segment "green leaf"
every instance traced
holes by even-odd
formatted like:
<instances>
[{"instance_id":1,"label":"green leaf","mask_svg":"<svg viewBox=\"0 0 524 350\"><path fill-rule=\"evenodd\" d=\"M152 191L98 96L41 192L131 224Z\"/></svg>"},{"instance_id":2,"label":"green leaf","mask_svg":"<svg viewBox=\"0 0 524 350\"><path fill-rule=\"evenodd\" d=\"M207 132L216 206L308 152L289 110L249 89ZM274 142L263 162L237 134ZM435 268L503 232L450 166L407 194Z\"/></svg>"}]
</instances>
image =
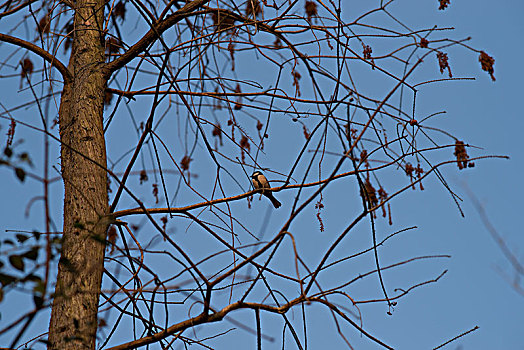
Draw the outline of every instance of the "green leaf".
<instances>
[{"instance_id":1,"label":"green leaf","mask_svg":"<svg viewBox=\"0 0 524 350\"><path fill-rule=\"evenodd\" d=\"M26 174L24 170L21 168L15 168L15 173L18 179L22 182L24 182Z\"/></svg>"},{"instance_id":2,"label":"green leaf","mask_svg":"<svg viewBox=\"0 0 524 350\"><path fill-rule=\"evenodd\" d=\"M13 267L21 271L24 271L25 265L21 255L12 255L10 256L9 257L9 261Z\"/></svg>"},{"instance_id":3,"label":"green leaf","mask_svg":"<svg viewBox=\"0 0 524 350\"><path fill-rule=\"evenodd\" d=\"M0 273L0 282L2 285L4 287L16 281L16 278L13 276L8 275L6 274Z\"/></svg>"},{"instance_id":4,"label":"green leaf","mask_svg":"<svg viewBox=\"0 0 524 350\"><path fill-rule=\"evenodd\" d=\"M21 255L23 257L31 260L36 261L38 257L38 250L39 250L38 246L35 246Z\"/></svg>"},{"instance_id":5,"label":"green leaf","mask_svg":"<svg viewBox=\"0 0 524 350\"><path fill-rule=\"evenodd\" d=\"M16 239L17 237L18 242L23 243L29 238L28 236L21 234L16 234Z\"/></svg>"}]
</instances>

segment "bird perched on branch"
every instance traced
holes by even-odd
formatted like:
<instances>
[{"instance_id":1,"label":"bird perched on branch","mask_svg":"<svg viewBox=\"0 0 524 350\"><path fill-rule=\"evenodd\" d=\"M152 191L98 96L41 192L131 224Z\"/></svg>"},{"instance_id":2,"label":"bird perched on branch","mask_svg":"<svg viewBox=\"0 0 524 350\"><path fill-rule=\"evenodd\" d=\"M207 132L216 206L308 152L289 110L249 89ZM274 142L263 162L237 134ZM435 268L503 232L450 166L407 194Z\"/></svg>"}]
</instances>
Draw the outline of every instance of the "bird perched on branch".
<instances>
[{"instance_id":1,"label":"bird perched on branch","mask_svg":"<svg viewBox=\"0 0 524 350\"><path fill-rule=\"evenodd\" d=\"M279 208L282 204L273 196L272 191L268 190L265 190L271 188L269 182L265 176L259 171L255 171L251 176L251 179L255 189L262 189L262 190L261 194L267 197L272 203L275 208Z\"/></svg>"}]
</instances>

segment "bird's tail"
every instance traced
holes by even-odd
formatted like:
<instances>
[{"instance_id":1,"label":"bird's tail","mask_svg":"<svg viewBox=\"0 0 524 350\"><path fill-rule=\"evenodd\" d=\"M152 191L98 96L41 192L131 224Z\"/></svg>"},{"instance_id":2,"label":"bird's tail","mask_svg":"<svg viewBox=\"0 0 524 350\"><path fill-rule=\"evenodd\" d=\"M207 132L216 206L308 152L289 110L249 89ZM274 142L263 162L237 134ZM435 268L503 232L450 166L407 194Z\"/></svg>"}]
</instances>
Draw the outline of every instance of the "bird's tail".
<instances>
[{"instance_id":1,"label":"bird's tail","mask_svg":"<svg viewBox=\"0 0 524 350\"><path fill-rule=\"evenodd\" d=\"M281 203L275 198L271 192L267 193L263 193L265 194L267 198L269 198L275 208L279 208L281 205Z\"/></svg>"}]
</instances>

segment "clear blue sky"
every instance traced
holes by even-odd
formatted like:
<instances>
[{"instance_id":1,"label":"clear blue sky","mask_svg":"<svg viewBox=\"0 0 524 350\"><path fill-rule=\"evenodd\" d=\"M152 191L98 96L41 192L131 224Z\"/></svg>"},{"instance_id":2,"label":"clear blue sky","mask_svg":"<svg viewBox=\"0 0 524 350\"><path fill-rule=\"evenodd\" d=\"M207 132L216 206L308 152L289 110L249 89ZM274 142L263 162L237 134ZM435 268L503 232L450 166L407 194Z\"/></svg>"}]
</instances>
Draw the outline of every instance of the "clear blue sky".
<instances>
[{"instance_id":1,"label":"clear blue sky","mask_svg":"<svg viewBox=\"0 0 524 350\"><path fill-rule=\"evenodd\" d=\"M385 265L413 255L450 254L450 259L417 262L399 272L384 272L387 289L403 288L439 275L445 269L449 270L440 281L413 291L400 300L391 317L386 315L387 307L383 304L362 305L364 328L397 349L422 349L431 348L477 325L480 329L450 345L449 349L508 349L524 349L522 334L524 323L524 296L517 293L510 284L514 275L512 269L482 223L475 208L466 194L469 189L481 203L491 221L513 252L524 262L524 237L520 220L521 210L519 198L524 198L522 145L520 141L524 124L520 103L524 73L521 62L524 52L522 45L524 4L516 1L452 1L447 11L437 11L438 1L406 1L396 0L389 9L412 28L430 27L434 24L455 27L452 38L472 37L471 46L484 50L495 58L495 84L480 68L476 54L455 50L450 55L450 64L455 76L476 77L475 81L434 84L421 89L417 107L421 112L446 110L447 114L439 125L470 144L482 147L484 151L470 151L472 155L490 154L510 156L509 160L492 160L476 161L476 168L459 171L453 166L445 168L444 174L451 185L464 199L465 219L459 215L450 197L433 177L425 182L425 193L409 191L393 203L394 227L379 224L379 231L382 236L404 227L415 225L419 228L391 241L381 252L381 261ZM36 211L28 219L22 211L32 194L40 193L42 187L28 181L22 187L9 170L0 168L1 217L0 230L41 228L42 219ZM325 310L309 318L309 327L319 329L310 338L309 349L344 347L337 335L331 317ZM329 215L327 211L328 230L324 233L310 232L312 241L302 247L306 255L313 254L329 240ZM237 329L238 345L215 343L218 348L238 349L255 348L254 336ZM16 299L2 302L0 327L6 324L21 307ZM376 345L350 329L347 333L354 349L377 349ZM355 286L354 295L381 296L375 279L365 284ZM267 332L279 340L280 334L275 315L262 319ZM4 97L15 98L13 86L2 85L0 91ZM34 143L41 145L39 138L31 139L35 134L25 137L27 147ZM7 122L2 121L0 144L4 144ZM44 329L47 321L42 314L35 323ZM234 316L252 323L252 313ZM266 349L280 348L278 343L263 343ZM60 210L60 198L56 197L51 209ZM0 338L0 346L5 345L10 334ZM285 144L276 142L272 147L285 149ZM281 194L282 202L291 201L291 197ZM0 22L0 31L5 32L6 22ZM273 159L274 164L285 163L283 159ZM310 229L306 223L296 231ZM2 103L9 105L8 99L1 98ZM356 271L347 271L348 275L354 275ZM279 215L270 220L278 222ZM261 206L257 199L253 204Z\"/></svg>"}]
</instances>

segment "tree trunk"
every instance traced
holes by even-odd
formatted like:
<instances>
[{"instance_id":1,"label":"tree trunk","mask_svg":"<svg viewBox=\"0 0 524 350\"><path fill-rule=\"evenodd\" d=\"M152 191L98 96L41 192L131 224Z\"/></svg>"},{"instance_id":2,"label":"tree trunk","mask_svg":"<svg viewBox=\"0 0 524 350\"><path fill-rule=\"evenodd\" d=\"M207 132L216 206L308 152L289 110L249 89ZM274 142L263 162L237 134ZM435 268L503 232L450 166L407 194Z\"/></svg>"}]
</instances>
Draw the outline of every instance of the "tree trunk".
<instances>
[{"instance_id":1,"label":"tree trunk","mask_svg":"<svg viewBox=\"0 0 524 350\"><path fill-rule=\"evenodd\" d=\"M106 153L103 126L103 109L106 81L104 47L104 0L79 0L73 3L75 7L73 47L69 64L69 69L73 77L72 82L64 84L59 112L61 146L61 167L65 190L62 252L58 268L57 280L49 330L49 349L94 349L97 329L97 311L101 285L107 225L108 221L105 216L109 213L107 188Z\"/></svg>"}]
</instances>

